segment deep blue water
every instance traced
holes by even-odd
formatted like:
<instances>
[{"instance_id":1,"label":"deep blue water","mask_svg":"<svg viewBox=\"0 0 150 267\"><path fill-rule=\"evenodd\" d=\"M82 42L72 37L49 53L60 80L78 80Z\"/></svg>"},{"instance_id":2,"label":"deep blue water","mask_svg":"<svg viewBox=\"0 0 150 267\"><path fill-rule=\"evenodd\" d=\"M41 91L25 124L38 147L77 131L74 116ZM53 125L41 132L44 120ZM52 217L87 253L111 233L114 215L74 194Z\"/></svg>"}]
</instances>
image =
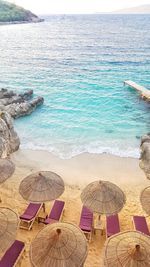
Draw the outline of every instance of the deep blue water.
<instances>
[{"instance_id":1,"label":"deep blue water","mask_svg":"<svg viewBox=\"0 0 150 267\"><path fill-rule=\"evenodd\" d=\"M123 81L129 79L149 88L150 87L150 15L60 15L47 17L45 22L36 24L0 26L0 86L20 91L34 89L34 96L41 95L46 99L44 105L36 110L33 114L15 121L15 127L21 138L22 147L48 150L61 157L70 157L83 152L100 153L105 152L125 156L138 156L139 150L140 136L150 131L150 105L143 101L134 90L123 86Z\"/></svg>"}]
</instances>

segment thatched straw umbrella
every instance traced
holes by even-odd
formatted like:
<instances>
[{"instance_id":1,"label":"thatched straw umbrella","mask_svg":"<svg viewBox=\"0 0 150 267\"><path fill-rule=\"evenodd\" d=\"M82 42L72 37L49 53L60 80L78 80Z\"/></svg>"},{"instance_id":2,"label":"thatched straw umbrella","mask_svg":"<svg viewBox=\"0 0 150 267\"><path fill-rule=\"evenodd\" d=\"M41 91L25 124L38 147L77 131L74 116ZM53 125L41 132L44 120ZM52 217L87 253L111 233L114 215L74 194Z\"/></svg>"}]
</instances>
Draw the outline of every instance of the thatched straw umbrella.
<instances>
[{"instance_id":1,"label":"thatched straw umbrella","mask_svg":"<svg viewBox=\"0 0 150 267\"><path fill-rule=\"evenodd\" d=\"M4 182L13 174L15 170L15 166L13 162L8 159L0 159L0 184Z\"/></svg>"},{"instance_id":2,"label":"thatched straw umbrella","mask_svg":"<svg viewBox=\"0 0 150 267\"><path fill-rule=\"evenodd\" d=\"M126 201L126 198L124 192L116 185L108 181L95 181L86 186L84 190L82 191L81 195L81 199L84 205L92 211L99 214L103 214L108 215L117 214L123 207Z\"/></svg>"},{"instance_id":3,"label":"thatched straw umbrella","mask_svg":"<svg viewBox=\"0 0 150 267\"><path fill-rule=\"evenodd\" d=\"M140 199L141 204L144 211L149 215L150 215L150 186L148 187L147 187L141 192Z\"/></svg>"},{"instance_id":4,"label":"thatched straw umbrella","mask_svg":"<svg viewBox=\"0 0 150 267\"><path fill-rule=\"evenodd\" d=\"M142 232L132 231L127 231L115 235L109 238L106 242L104 252L104 266L107 267L115 267L113 266L122 267L150 267L150 237L141 233Z\"/></svg>"},{"instance_id":5,"label":"thatched straw umbrella","mask_svg":"<svg viewBox=\"0 0 150 267\"><path fill-rule=\"evenodd\" d=\"M30 249L30 259L32 266L37 267L78 267L83 265L87 256L87 241L84 235L77 225L69 223L55 223L47 226L37 234L36 238L32 241Z\"/></svg>"},{"instance_id":6,"label":"thatched straw umbrella","mask_svg":"<svg viewBox=\"0 0 150 267\"><path fill-rule=\"evenodd\" d=\"M18 217L16 213L12 210L8 208L2 207L0 207L0 258L9 247L14 242L18 226Z\"/></svg>"},{"instance_id":7,"label":"thatched straw umbrella","mask_svg":"<svg viewBox=\"0 0 150 267\"><path fill-rule=\"evenodd\" d=\"M54 200L60 196L64 191L64 183L61 177L55 173L50 171L42 171L32 174L31 174L22 180L19 187L19 191L22 197L26 200L32 202L36 202L40 203Z\"/></svg>"}]
</instances>

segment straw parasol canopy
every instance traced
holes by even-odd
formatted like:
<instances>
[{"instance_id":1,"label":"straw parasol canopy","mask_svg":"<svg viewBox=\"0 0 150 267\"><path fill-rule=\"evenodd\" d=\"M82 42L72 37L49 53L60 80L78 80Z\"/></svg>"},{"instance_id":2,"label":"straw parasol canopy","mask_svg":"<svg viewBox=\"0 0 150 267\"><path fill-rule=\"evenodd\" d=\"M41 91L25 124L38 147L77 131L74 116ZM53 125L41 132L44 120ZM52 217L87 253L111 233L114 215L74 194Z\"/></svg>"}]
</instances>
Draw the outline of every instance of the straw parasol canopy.
<instances>
[{"instance_id":1,"label":"straw parasol canopy","mask_svg":"<svg viewBox=\"0 0 150 267\"><path fill-rule=\"evenodd\" d=\"M14 242L18 226L18 217L16 213L12 210L8 208L2 207L0 207L0 258L9 247Z\"/></svg>"},{"instance_id":2,"label":"straw parasol canopy","mask_svg":"<svg viewBox=\"0 0 150 267\"><path fill-rule=\"evenodd\" d=\"M13 162L8 159L0 159L0 184L2 183L7 179L13 174L15 170L15 166Z\"/></svg>"},{"instance_id":3,"label":"straw parasol canopy","mask_svg":"<svg viewBox=\"0 0 150 267\"><path fill-rule=\"evenodd\" d=\"M41 267L78 267L83 265L87 256L87 241L83 233L78 226L70 223L54 223L47 226L37 234L36 238L32 241L30 249L30 259L32 266Z\"/></svg>"},{"instance_id":4,"label":"straw parasol canopy","mask_svg":"<svg viewBox=\"0 0 150 267\"><path fill-rule=\"evenodd\" d=\"M64 191L64 183L61 177L55 173L50 171L42 171L32 174L31 174L22 180L19 187L19 191L23 198L28 201L33 202L40 202L38 203L54 200L60 196Z\"/></svg>"},{"instance_id":5,"label":"straw parasol canopy","mask_svg":"<svg viewBox=\"0 0 150 267\"><path fill-rule=\"evenodd\" d=\"M138 267L150 267L150 237L141 233L142 232L132 231L127 231L115 235L109 238L106 242L104 252L104 266L107 267Z\"/></svg>"},{"instance_id":6,"label":"straw parasol canopy","mask_svg":"<svg viewBox=\"0 0 150 267\"><path fill-rule=\"evenodd\" d=\"M149 215L150 215L150 186L148 187L147 187L141 192L140 199L141 204L144 211Z\"/></svg>"},{"instance_id":7,"label":"straw parasol canopy","mask_svg":"<svg viewBox=\"0 0 150 267\"><path fill-rule=\"evenodd\" d=\"M126 198L124 192L116 185L108 181L95 181L86 186L84 190L82 191L81 195L81 199L84 205L92 211L97 213L100 214L110 215L118 213L123 207L126 201Z\"/></svg>"}]
</instances>

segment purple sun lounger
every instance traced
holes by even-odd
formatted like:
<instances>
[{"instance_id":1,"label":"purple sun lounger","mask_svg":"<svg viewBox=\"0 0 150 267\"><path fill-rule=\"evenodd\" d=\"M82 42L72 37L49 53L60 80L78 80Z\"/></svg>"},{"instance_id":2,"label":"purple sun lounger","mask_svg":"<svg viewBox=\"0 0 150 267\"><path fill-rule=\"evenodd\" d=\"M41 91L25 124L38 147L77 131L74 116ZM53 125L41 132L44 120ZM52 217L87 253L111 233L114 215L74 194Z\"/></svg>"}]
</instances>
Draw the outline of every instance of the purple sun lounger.
<instances>
[{"instance_id":1,"label":"purple sun lounger","mask_svg":"<svg viewBox=\"0 0 150 267\"><path fill-rule=\"evenodd\" d=\"M34 222L39 212L43 206L45 204L41 203L30 203L23 214L20 217L20 224L19 226L20 228L29 230L31 229Z\"/></svg>"},{"instance_id":2,"label":"purple sun lounger","mask_svg":"<svg viewBox=\"0 0 150 267\"><path fill-rule=\"evenodd\" d=\"M82 209L81 213L79 226L80 228L85 234L88 238L90 240L91 240L93 227L93 214L87 207L83 206Z\"/></svg>"},{"instance_id":3,"label":"purple sun lounger","mask_svg":"<svg viewBox=\"0 0 150 267\"><path fill-rule=\"evenodd\" d=\"M113 215L107 216L106 217L106 236L107 238L111 236L120 232L120 227L118 214Z\"/></svg>"},{"instance_id":4,"label":"purple sun lounger","mask_svg":"<svg viewBox=\"0 0 150 267\"><path fill-rule=\"evenodd\" d=\"M21 241L17 240L15 240L13 244L10 247L5 253L3 257L1 258L0 263L0 267L15 267L21 257L23 252L25 248L25 244Z\"/></svg>"},{"instance_id":5,"label":"purple sun lounger","mask_svg":"<svg viewBox=\"0 0 150 267\"><path fill-rule=\"evenodd\" d=\"M135 230L139 231L147 235L150 235L150 233L147 225L146 218L143 216L133 216L133 222Z\"/></svg>"},{"instance_id":6,"label":"purple sun lounger","mask_svg":"<svg viewBox=\"0 0 150 267\"><path fill-rule=\"evenodd\" d=\"M55 201L52 208L50 213L46 218L44 222L44 224L50 224L60 221L61 217L62 217L64 208L65 202L61 200L55 200Z\"/></svg>"}]
</instances>

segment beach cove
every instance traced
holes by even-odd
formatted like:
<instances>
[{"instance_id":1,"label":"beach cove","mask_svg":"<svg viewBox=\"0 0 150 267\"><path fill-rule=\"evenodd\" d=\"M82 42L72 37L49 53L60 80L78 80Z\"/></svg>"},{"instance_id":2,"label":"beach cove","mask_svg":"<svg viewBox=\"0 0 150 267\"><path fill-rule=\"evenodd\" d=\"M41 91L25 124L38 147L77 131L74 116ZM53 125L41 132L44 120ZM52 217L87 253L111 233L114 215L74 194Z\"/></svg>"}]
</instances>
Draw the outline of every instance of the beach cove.
<instances>
[{"instance_id":1,"label":"beach cove","mask_svg":"<svg viewBox=\"0 0 150 267\"><path fill-rule=\"evenodd\" d=\"M60 199L65 200L65 210L62 221L79 224L82 205L80 197L83 188L92 181L99 180L109 181L116 184L125 192L127 202L119 214L119 218L121 231L128 230L133 230L132 215L146 215L141 206L139 198L142 190L150 184L143 171L139 168L140 144L141 137L150 131L150 122L149 103L141 99L134 89L124 86L123 81L130 80L150 89L150 61L148 60L150 52L149 41L149 15L114 15L96 14L94 15L54 15L45 17L45 22L38 24L4 25L0 27L1 42L0 46L1 56L0 65L1 87L13 90L18 94L34 90L33 98L40 96L44 97L44 104L29 116L14 119L14 128L19 136L21 145L18 151L11 154L10 158L16 166L15 174L1 185L1 206L12 208L19 216L24 212L28 204L21 196L18 191L20 182L29 174L42 171L52 171L61 176L65 184L65 190ZM89 251L84 267L103 267L102 262L103 249L106 238L105 233L105 216L102 217L104 231L103 236L98 229L92 237L92 241L88 243ZM17 238L25 243L25 251L17 267L31 267L29 259L29 250L31 242L39 231L45 225L36 221L31 231L18 229ZM45 215L50 213L53 202L47 202ZM146 217L148 224L150 223L150 218Z\"/></svg>"},{"instance_id":2,"label":"beach cove","mask_svg":"<svg viewBox=\"0 0 150 267\"><path fill-rule=\"evenodd\" d=\"M127 80L132 80L148 89L150 86L149 49L149 15L114 15L94 14L92 15L53 15L45 17L45 21L38 24L4 25L0 27L1 42L0 47L1 54L0 69L0 88L7 88L18 93L33 90L35 97L40 96L44 97L44 104L33 115L15 120L15 128L21 140L21 145L23 149L47 150L62 158L71 158L85 152L94 153L108 153L125 157L139 157L140 137L150 131L149 120L149 104L139 99L139 95L132 88L124 87L123 82Z\"/></svg>"},{"instance_id":3,"label":"beach cove","mask_svg":"<svg viewBox=\"0 0 150 267\"><path fill-rule=\"evenodd\" d=\"M65 212L62 221L72 222L78 225L79 222L82 205L80 198L81 191L88 183L98 179L107 180L115 183L123 189L126 195L127 201L125 206L119 214L119 217L121 230L129 230L133 229L132 220L132 215L146 215L141 207L139 199L140 192L147 186L149 186L149 182L140 168L138 160L133 158L123 158L105 154L99 155L86 153L70 159L60 159L46 151L19 150L10 156L16 166L16 170L13 176L1 185L1 197L2 201L1 206L7 206L13 209L20 215L24 210L27 205L27 203L19 194L18 190L21 180L32 172L43 170L48 170L53 171L60 175L64 179L65 185L65 191L60 198L65 201ZM84 267L102 267L102 252L106 238L104 229L103 237L98 230L89 244L89 252ZM20 229L18 231L17 238L22 241L25 242L26 248L22 258L18 264L21 267L30 267L29 256L29 248L32 240L38 232L45 225L35 222L32 230L28 231ZM46 205L46 211L48 214L53 203L48 202ZM102 217L105 223L105 216ZM146 220L150 223L150 219Z\"/></svg>"}]
</instances>

